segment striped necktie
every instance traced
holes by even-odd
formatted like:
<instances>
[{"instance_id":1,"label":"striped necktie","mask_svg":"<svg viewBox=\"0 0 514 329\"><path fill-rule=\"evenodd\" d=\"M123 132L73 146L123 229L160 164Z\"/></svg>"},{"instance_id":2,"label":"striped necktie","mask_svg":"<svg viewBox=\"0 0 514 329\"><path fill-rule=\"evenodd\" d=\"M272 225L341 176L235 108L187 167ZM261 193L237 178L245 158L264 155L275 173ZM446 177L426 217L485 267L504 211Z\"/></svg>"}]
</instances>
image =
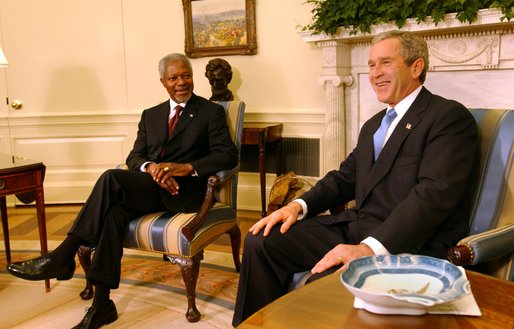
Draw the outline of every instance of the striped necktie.
<instances>
[{"instance_id":1,"label":"striped necktie","mask_svg":"<svg viewBox=\"0 0 514 329\"><path fill-rule=\"evenodd\" d=\"M162 159L163 158L167 142L171 136L172 133L179 119L180 114L183 108L182 106L178 105L175 108L175 113L173 117L169 118L168 122L167 133L167 138L163 146L162 147L160 154L160 158Z\"/></svg>"},{"instance_id":2,"label":"striped necktie","mask_svg":"<svg viewBox=\"0 0 514 329\"><path fill-rule=\"evenodd\" d=\"M183 107L179 105L178 104L175 108L175 115L168 120L168 126L167 135L168 139L169 139L179 119L180 114L183 109Z\"/></svg>"}]
</instances>

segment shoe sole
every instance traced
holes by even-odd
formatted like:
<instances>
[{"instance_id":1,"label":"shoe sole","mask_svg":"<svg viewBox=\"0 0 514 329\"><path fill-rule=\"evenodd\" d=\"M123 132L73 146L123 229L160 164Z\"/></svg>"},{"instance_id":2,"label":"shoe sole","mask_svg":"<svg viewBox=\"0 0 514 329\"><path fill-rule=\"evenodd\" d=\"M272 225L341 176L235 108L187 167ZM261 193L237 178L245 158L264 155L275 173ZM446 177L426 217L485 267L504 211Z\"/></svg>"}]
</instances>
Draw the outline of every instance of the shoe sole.
<instances>
[{"instance_id":1,"label":"shoe sole","mask_svg":"<svg viewBox=\"0 0 514 329\"><path fill-rule=\"evenodd\" d=\"M118 317L117 313L111 317L107 319L103 322L100 325L100 326L105 325L107 325L114 322L118 319Z\"/></svg>"},{"instance_id":2,"label":"shoe sole","mask_svg":"<svg viewBox=\"0 0 514 329\"><path fill-rule=\"evenodd\" d=\"M8 270L8 274L9 273L14 276L25 280L34 281L39 281L53 279L57 279L58 281L62 281L69 280L73 277L74 273L75 272L68 273L63 275L47 277L27 276L22 274L22 273L15 272Z\"/></svg>"},{"instance_id":3,"label":"shoe sole","mask_svg":"<svg viewBox=\"0 0 514 329\"><path fill-rule=\"evenodd\" d=\"M72 272L69 274L58 276L57 275L56 280L61 281L69 280L73 277L74 273L75 272Z\"/></svg>"}]
</instances>

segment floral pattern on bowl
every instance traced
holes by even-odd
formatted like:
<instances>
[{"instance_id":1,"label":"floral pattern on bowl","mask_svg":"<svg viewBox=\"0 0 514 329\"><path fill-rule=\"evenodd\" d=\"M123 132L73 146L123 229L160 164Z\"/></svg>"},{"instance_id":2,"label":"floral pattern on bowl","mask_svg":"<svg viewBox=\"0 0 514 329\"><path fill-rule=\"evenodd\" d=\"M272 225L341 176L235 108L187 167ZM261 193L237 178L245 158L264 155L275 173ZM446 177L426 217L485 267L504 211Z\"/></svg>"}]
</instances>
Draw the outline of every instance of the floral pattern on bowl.
<instances>
[{"instance_id":1,"label":"floral pattern on bowl","mask_svg":"<svg viewBox=\"0 0 514 329\"><path fill-rule=\"evenodd\" d=\"M372 256L360 258L350 262L348 269L340 274L340 278L344 286L356 297L355 306L379 314L400 314L419 315L427 313L431 306L451 302L461 298L471 293L469 282L460 268L445 260L419 255L400 254L402 255Z\"/></svg>"}]
</instances>

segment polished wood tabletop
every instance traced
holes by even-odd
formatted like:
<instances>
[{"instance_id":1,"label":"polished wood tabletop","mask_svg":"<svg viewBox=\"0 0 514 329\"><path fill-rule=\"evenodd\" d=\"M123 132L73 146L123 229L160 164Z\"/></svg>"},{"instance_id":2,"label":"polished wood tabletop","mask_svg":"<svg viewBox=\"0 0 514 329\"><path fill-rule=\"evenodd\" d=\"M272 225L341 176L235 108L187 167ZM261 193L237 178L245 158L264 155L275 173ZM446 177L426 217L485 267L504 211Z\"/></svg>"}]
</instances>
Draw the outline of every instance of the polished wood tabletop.
<instances>
[{"instance_id":1,"label":"polished wood tabletop","mask_svg":"<svg viewBox=\"0 0 514 329\"><path fill-rule=\"evenodd\" d=\"M237 329L264 328L280 329L284 328L314 328L318 329L335 328L363 329L367 328L386 329L391 328L462 329L467 328L514 329L514 283L470 271L466 271L473 295L483 316L442 315L434 315L430 314L418 316L406 315L381 315L371 313L365 310L355 309L353 305L354 298L340 282L339 273L335 273L311 283L284 296L260 310L237 327Z\"/></svg>"}]
</instances>

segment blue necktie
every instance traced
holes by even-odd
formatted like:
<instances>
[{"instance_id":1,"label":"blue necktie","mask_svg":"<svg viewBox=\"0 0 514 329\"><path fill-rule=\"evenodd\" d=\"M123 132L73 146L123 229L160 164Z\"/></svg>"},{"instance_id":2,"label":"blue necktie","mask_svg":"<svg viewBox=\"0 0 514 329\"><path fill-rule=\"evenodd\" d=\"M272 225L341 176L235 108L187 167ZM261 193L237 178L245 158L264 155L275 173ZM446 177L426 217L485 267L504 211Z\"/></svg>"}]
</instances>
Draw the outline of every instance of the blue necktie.
<instances>
[{"instance_id":1,"label":"blue necktie","mask_svg":"<svg viewBox=\"0 0 514 329\"><path fill-rule=\"evenodd\" d=\"M382 120L381 125L374 135L374 148L375 160L377 159L380 152L384 143L384 139L389 126L394 119L397 115L397 114L394 109L395 108L392 108L387 111Z\"/></svg>"}]
</instances>

